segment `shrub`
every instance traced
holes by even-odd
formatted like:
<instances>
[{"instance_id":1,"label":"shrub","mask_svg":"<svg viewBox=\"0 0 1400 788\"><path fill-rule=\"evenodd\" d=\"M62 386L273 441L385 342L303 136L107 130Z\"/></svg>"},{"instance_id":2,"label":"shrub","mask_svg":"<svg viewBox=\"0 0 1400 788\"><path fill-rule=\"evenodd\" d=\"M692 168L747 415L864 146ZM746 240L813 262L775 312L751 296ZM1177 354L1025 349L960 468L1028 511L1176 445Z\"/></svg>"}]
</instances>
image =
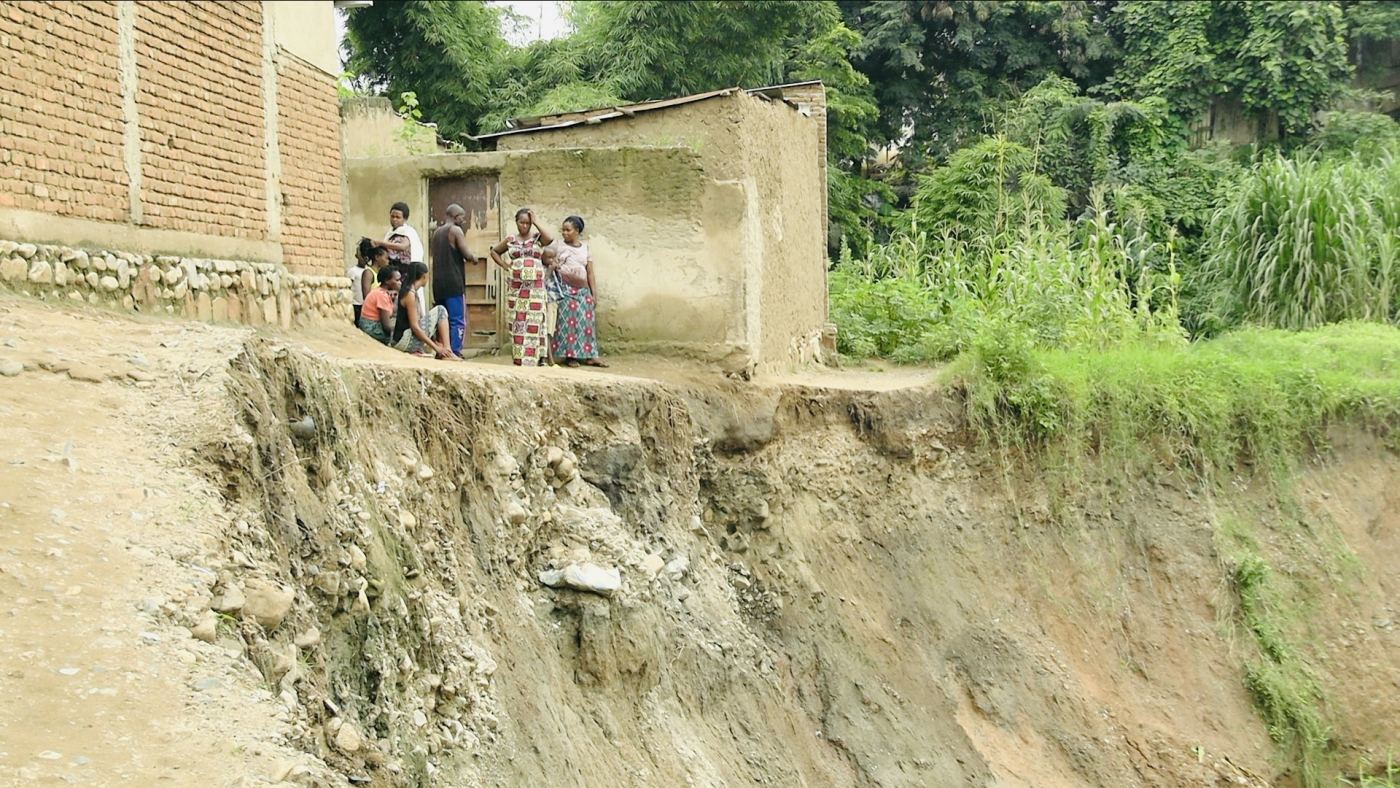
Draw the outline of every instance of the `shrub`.
<instances>
[{"instance_id":1,"label":"shrub","mask_svg":"<svg viewBox=\"0 0 1400 788\"><path fill-rule=\"evenodd\" d=\"M967 392L969 424L989 441L1039 452L1074 466L1087 456L1097 456L1120 468L1169 460L1205 476L1235 467L1240 458L1279 472L1308 447L1324 443L1328 424L1343 418L1364 423L1395 442L1400 417L1400 328L1364 323L1348 323L1302 332L1254 328L1191 344L1143 339L1100 349L1030 349L1030 357L1008 362L1008 350L979 342L946 373Z\"/></svg>"},{"instance_id":2,"label":"shrub","mask_svg":"<svg viewBox=\"0 0 1400 788\"><path fill-rule=\"evenodd\" d=\"M1320 153L1334 155L1346 155L1359 154L1368 158L1378 158L1388 150L1393 150L1400 141L1400 123L1389 116L1378 112L1360 111L1331 111L1321 113L1318 130L1313 138L1312 147Z\"/></svg>"},{"instance_id":3,"label":"shrub","mask_svg":"<svg viewBox=\"0 0 1400 788\"><path fill-rule=\"evenodd\" d=\"M1066 193L1036 171L1035 156L1030 149L1001 137L992 137L962 149L952 155L947 163L921 178L912 204L914 227L937 236L947 236L983 251L1004 246L1026 231L1034 231L1057 221L1065 214Z\"/></svg>"},{"instance_id":4,"label":"shrub","mask_svg":"<svg viewBox=\"0 0 1400 788\"><path fill-rule=\"evenodd\" d=\"M851 355L877 355L903 362L944 360L969 349L984 332L1014 330L1037 348L1086 346L1101 347L1150 335L1180 337L1174 294L1178 283L1169 256L1159 271L1151 266L1161 250L1142 233L1119 228L1096 195L1092 215L1073 229L1064 222L1028 230L999 244L977 243L911 231L901 233L860 260L846 253L830 278L831 313L839 326L840 350Z\"/></svg>"}]
</instances>

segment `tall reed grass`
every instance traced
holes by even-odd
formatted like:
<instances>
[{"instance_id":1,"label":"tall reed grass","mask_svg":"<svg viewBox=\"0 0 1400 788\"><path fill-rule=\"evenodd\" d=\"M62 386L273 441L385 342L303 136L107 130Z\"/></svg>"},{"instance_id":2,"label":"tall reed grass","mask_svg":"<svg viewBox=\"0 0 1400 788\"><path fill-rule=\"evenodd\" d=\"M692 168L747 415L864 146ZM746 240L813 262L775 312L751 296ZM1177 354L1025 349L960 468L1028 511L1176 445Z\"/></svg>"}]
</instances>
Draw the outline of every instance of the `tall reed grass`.
<instances>
[{"instance_id":1,"label":"tall reed grass","mask_svg":"<svg viewBox=\"0 0 1400 788\"><path fill-rule=\"evenodd\" d=\"M1279 156L1262 162L1216 212L1207 233L1208 256L1202 272L1206 288L1214 294L1213 316L1225 326L1248 323L1298 330L1345 320L1395 321L1400 315L1400 266L1397 262L1397 246L1400 242L1400 157L1393 149L1374 159L1354 156L1341 159L1311 158L1293 160Z\"/></svg>"}]
</instances>

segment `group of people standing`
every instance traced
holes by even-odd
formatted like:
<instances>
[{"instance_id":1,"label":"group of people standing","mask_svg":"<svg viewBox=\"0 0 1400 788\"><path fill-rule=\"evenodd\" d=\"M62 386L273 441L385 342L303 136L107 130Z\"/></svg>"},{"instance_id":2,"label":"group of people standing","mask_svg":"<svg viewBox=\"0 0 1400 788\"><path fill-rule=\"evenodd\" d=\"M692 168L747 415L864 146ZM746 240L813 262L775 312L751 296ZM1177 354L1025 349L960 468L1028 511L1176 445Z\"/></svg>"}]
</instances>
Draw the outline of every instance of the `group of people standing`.
<instances>
[{"instance_id":1,"label":"group of people standing","mask_svg":"<svg viewBox=\"0 0 1400 788\"><path fill-rule=\"evenodd\" d=\"M447 206L444 223L430 236L431 268L423 262L423 243L408 222L409 207L400 201L390 208L390 228L381 241L362 237L356 252L357 261L347 272L352 284L354 322L360 330L380 342L411 353L460 360L468 325L466 296L468 263L477 259L468 249L464 228L468 215L458 204ZM506 308L513 364L519 365L608 366L599 359L593 260L581 235L586 224L580 216L569 216L562 222L557 240L539 224L532 209L522 208L515 214L515 232L489 250L489 259L507 273ZM431 278L433 308L428 308L423 290Z\"/></svg>"}]
</instances>

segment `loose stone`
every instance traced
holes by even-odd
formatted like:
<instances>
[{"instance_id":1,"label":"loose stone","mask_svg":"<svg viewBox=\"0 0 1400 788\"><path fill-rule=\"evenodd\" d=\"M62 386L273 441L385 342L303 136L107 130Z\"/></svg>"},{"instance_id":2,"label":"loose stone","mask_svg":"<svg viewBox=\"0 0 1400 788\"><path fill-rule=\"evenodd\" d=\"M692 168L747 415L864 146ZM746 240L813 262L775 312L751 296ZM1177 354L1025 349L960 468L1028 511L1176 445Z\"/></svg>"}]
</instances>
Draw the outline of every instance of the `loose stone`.
<instances>
[{"instance_id":1,"label":"loose stone","mask_svg":"<svg viewBox=\"0 0 1400 788\"><path fill-rule=\"evenodd\" d=\"M294 593L291 589L261 584L250 588L247 593L243 611L254 618L261 626L270 631L276 629L290 611L295 597Z\"/></svg>"}]
</instances>

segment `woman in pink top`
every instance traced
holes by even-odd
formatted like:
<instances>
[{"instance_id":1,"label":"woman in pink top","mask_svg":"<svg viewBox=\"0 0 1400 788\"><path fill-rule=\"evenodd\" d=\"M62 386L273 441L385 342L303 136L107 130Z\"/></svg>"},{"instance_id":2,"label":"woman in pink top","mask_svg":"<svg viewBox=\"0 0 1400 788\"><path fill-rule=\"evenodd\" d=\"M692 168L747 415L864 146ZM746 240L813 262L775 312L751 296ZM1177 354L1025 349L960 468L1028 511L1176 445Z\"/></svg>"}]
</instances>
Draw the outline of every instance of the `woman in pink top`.
<instances>
[{"instance_id":1,"label":"woman in pink top","mask_svg":"<svg viewBox=\"0 0 1400 788\"><path fill-rule=\"evenodd\" d=\"M561 240L553 245L557 255L555 270L560 281L557 326L551 347L552 355L566 366L575 367L582 365L602 367L608 366L598 359L599 350L596 332L596 302L594 294L593 262L587 246L579 237L584 228L584 220L578 216L568 216L561 226Z\"/></svg>"}]
</instances>

